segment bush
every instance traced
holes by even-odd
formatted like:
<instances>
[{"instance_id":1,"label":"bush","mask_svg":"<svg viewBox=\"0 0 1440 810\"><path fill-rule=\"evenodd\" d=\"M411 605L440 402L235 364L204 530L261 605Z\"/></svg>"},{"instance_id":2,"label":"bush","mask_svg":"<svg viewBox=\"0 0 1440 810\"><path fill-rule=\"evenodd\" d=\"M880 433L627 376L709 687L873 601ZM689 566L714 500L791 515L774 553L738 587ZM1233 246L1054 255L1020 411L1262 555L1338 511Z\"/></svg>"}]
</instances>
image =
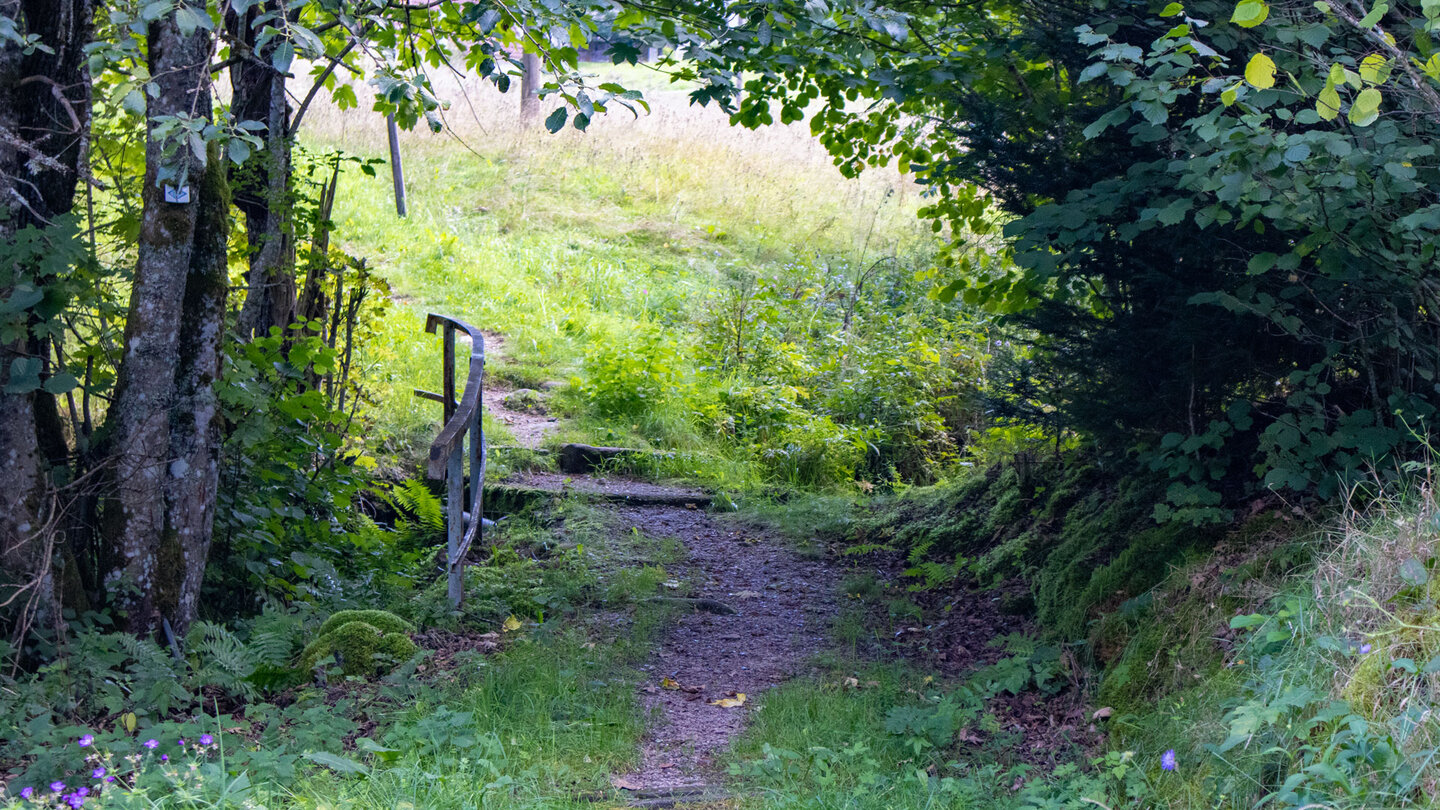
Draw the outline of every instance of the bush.
<instances>
[{"instance_id":1,"label":"bush","mask_svg":"<svg viewBox=\"0 0 1440 810\"><path fill-rule=\"evenodd\" d=\"M601 416L611 418L634 419L674 404L683 398L678 346L658 328L648 328L592 344L586 356L579 388L588 405Z\"/></svg>"}]
</instances>

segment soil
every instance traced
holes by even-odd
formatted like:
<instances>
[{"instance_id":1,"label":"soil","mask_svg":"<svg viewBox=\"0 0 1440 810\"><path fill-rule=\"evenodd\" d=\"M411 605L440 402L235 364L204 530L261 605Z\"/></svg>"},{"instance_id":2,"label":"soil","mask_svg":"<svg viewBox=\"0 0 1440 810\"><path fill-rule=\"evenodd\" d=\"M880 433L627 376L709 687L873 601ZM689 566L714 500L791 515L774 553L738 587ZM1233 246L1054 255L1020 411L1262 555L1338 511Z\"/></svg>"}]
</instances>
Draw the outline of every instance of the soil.
<instances>
[{"instance_id":1,"label":"soil","mask_svg":"<svg viewBox=\"0 0 1440 810\"><path fill-rule=\"evenodd\" d=\"M532 449L539 448L548 436L558 428L558 420L554 417L528 411L510 409L505 403L505 396L515 389L507 387L500 387L488 380L482 394L483 409L495 419L505 425L514 438L515 443L519 446Z\"/></svg>"},{"instance_id":2,"label":"soil","mask_svg":"<svg viewBox=\"0 0 1440 810\"><path fill-rule=\"evenodd\" d=\"M692 587L690 596L719 601L736 610L732 616L696 611L683 613L660 642L654 658L642 667L649 677L642 689L642 704L657 717L643 745L640 768L613 780L616 786L633 791L677 790L718 783L714 759L741 729L757 695L797 674L804 662L826 645L829 619L837 614L837 569L825 560L802 557L774 537L720 523L706 512L685 508L616 506L613 511L620 527L634 526L652 537L679 539L689 556L681 575ZM744 705L725 707L714 701L736 700L738 694L746 695Z\"/></svg>"},{"instance_id":3,"label":"soil","mask_svg":"<svg viewBox=\"0 0 1440 810\"><path fill-rule=\"evenodd\" d=\"M487 373L481 399L484 412L489 413L491 417L505 425L514 438L516 444L522 447L533 449L539 448L548 436L558 428L558 421L555 417L529 410L512 409L505 402L506 395L517 389L512 386L496 382L492 375ZM504 336L491 332L484 332L487 364L494 363L504 356Z\"/></svg>"}]
</instances>

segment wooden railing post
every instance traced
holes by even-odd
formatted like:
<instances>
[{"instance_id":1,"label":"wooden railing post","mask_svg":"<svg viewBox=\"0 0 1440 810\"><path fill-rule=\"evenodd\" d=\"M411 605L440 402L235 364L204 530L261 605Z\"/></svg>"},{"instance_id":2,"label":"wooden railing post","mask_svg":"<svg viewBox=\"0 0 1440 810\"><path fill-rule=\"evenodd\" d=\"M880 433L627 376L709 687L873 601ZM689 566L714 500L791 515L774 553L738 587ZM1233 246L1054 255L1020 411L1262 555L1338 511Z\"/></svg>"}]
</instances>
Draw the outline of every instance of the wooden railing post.
<instances>
[{"instance_id":1,"label":"wooden railing post","mask_svg":"<svg viewBox=\"0 0 1440 810\"><path fill-rule=\"evenodd\" d=\"M427 318L426 331L434 334L440 328L443 339L443 367L442 394L415 389L416 396L441 402L445 418L440 434L431 446L427 472L430 478L444 480L446 484L446 558L447 596L451 610L458 610L463 602L463 561L475 540L483 536L483 490L486 465L486 443L482 423L483 407L484 339L479 330L461 321L432 314ZM455 396L455 335L457 330L465 331L472 343L465 389L458 401ZM466 458L469 462L469 499L466 490Z\"/></svg>"}]
</instances>

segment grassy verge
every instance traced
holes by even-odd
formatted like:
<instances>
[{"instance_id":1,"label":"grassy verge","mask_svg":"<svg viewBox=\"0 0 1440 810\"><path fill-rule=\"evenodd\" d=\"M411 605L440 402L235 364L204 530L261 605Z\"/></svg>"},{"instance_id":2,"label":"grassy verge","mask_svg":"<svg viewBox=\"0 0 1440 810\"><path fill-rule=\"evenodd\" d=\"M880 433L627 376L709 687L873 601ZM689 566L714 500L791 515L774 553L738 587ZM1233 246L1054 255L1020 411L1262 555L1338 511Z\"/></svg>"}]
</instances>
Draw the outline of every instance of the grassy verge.
<instances>
[{"instance_id":1,"label":"grassy verge","mask_svg":"<svg viewBox=\"0 0 1440 810\"><path fill-rule=\"evenodd\" d=\"M444 590L428 589L390 607L430 627L419 638L438 651L410 660L379 680L346 677L333 665L321 683L285 688L282 682L299 674L283 670L300 646L314 637L321 616L308 612L269 611L243 632L204 626L188 641L189 659L177 662L152 642L97 631L79 635L67 664L34 679L0 681L4 760L10 781L0 788L0 808L52 806L85 787L87 807L476 807L527 808L580 806L609 791L608 777L634 765L646 720L636 704L637 667L672 618L667 608L643 602L667 579L681 552L677 545L614 529L596 509L567 501L542 514L524 513L506 521L495 560L469 570L466 611L454 617L436 609Z\"/></svg>"}]
</instances>

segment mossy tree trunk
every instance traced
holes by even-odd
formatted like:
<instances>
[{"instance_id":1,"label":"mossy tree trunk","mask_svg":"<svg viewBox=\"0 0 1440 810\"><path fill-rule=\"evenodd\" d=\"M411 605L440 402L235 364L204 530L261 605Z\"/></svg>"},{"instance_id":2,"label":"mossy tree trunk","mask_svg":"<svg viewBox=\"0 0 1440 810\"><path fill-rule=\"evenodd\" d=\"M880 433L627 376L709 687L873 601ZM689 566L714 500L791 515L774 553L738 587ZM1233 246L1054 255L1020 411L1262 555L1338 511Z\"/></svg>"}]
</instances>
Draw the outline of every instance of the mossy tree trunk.
<instances>
[{"instance_id":1,"label":"mossy tree trunk","mask_svg":"<svg viewBox=\"0 0 1440 810\"><path fill-rule=\"evenodd\" d=\"M20 250L17 238L28 228L38 229L50 240L73 238L57 221L72 209L89 133L91 98L84 49L93 34L94 0L0 0L0 16L21 36L37 36L39 46L27 52L12 41L0 40L0 302L16 302L17 286L42 292L53 279L33 251ZM23 369L39 369L39 378L48 376L52 347L36 312L28 306L23 310L6 310L0 318L0 571L0 600L36 608L48 624L60 621L52 560L58 552L50 490L53 471L64 468L69 456L54 395L37 386L38 378ZM22 610L22 624L35 614Z\"/></svg>"},{"instance_id":2,"label":"mossy tree trunk","mask_svg":"<svg viewBox=\"0 0 1440 810\"><path fill-rule=\"evenodd\" d=\"M186 146L166 159L160 140L151 134L147 141L142 223L122 360L108 422L111 432L107 448L115 475L112 500L105 509L114 565L109 579L130 631L150 635L168 620L176 634L183 634L197 614L197 600L211 542L218 472L219 422L215 384L220 372L226 284L226 251L229 200L223 160L214 146L203 161ZM214 33L203 28L182 34L173 11L148 29L148 66L160 91L148 99L147 118L213 115L208 68L215 46ZM162 162L190 186L189 203L170 203L158 182ZM203 11L203 0L181 0Z\"/></svg>"}]
</instances>

